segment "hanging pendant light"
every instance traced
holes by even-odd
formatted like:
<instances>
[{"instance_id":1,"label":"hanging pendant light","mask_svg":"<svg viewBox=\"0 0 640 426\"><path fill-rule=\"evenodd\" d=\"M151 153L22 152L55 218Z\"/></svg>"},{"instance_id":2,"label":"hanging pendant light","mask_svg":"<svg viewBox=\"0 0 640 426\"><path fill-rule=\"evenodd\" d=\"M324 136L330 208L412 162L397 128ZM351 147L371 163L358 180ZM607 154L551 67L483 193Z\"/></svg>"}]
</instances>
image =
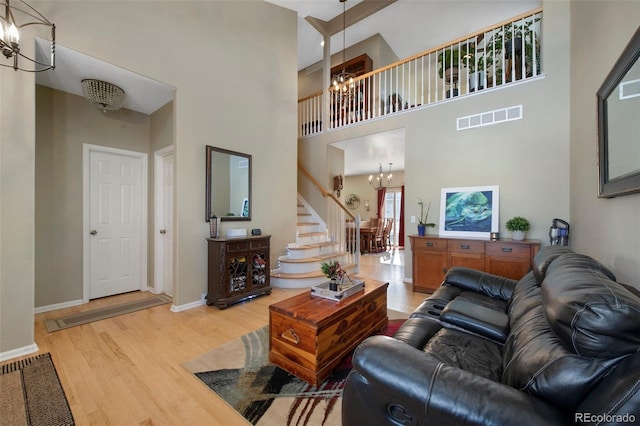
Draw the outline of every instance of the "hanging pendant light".
<instances>
[{"instance_id":1,"label":"hanging pendant light","mask_svg":"<svg viewBox=\"0 0 640 426\"><path fill-rule=\"evenodd\" d=\"M373 185L375 180L376 188L381 188L384 184L385 179L389 186L392 182L393 175L392 177L391 168L392 164L390 161L389 166L389 172L386 177L383 172L381 162L379 165L379 171L376 177L372 174L369 177L369 184Z\"/></svg>"},{"instance_id":2,"label":"hanging pendant light","mask_svg":"<svg viewBox=\"0 0 640 426\"><path fill-rule=\"evenodd\" d=\"M354 74L347 72L345 67L346 59L346 0L339 0L343 5L343 62L343 68L341 72L332 76L332 90L338 95L345 98L349 98L353 94L354 82Z\"/></svg>"},{"instance_id":3,"label":"hanging pendant light","mask_svg":"<svg viewBox=\"0 0 640 426\"><path fill-rule=\"evenodd\" d=\"M14 0L13 4L8 0L4 0L0 2L0 52L10 63L8 64L0 62L0 66L11 67L16 71L20 70L30 72L38 72L55 69L55 25L49 21L35 9L22 0ZM50 28L50 38L51 46L50 61L47 63L37 61L35 54L32 58L22 52L19 44L21 36L20 31L25 27L38 25ZM20 58L29 62L33 65L26 69L20 62Z\"/></svg>"}]
</instances>

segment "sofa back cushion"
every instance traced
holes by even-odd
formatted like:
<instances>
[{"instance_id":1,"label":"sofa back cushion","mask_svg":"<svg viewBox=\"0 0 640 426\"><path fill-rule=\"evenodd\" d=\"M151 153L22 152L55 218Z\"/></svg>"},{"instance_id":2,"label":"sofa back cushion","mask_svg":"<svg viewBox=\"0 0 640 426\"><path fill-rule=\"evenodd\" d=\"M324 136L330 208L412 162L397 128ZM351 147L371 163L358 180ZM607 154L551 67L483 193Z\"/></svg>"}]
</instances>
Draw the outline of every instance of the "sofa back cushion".
<instances>
[{"instance_id":1,"label":"sofa back cushion","mask_svg":"<svg viewBox=\"0 0 640 426\"><path fill-rule=\"evenodd\" d=\"M545 278L540 287L531 272L517 284L509 309L511 330L503 349L503 383L528 392L568 412L574 412L585 397L590 394L618 363L632 352L640 350L640 299L624 286L612 281L606 268L590 257L572 253L559 255L546 269Z\"/></svg>"},{"instance_id":2,"label":"sofa back cushion","mask_svg":"<svg viewBox=\"0 0 640 426\"><path fill-rule=\"evenodd\" d=\"M567 247L555 245L553 246L547 246L539 250L537 254L535 255L532 263L534 275L539 285L541 284L551 263L558 257L565 254L574 252Z\"/></svg>"},{"instance_id":3,"label":"sofa back cushion","mask_svg":"<svg viewBox=\"0 0 640 426\"><path fill-rule=\"evenodd\" d=\"M593 264L593 260L587 256L576 254L560 256L549 269L542 285L542 298L545 316L551 329L564 345L573 352L586 357L613 358L632 353L640 350L640 298L629 290L606 275L606 268Z\"/></svg>"}]
</instances>

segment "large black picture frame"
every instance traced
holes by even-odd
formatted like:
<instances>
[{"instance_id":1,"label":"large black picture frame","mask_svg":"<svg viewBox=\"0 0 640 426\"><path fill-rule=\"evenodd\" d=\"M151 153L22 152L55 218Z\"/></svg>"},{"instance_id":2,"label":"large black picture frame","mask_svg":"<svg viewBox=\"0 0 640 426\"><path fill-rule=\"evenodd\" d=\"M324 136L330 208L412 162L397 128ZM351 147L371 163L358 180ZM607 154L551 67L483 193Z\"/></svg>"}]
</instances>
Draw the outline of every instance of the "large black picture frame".
<instances>
[{"instance_id":1,"label":"large black picture frame","mask_svg":"<svg viewBox=\"0 0 640 426\"><path fill-rule=\"evenodd\" d=\"M640 26L636 31L603 83L597 93L598 125L598 169L599 179L598 198L608 198L640 192L640 78L637 74L640 67L638 60L640 56ZM612 158L618 158L622 156L636 161L630 170L627 166L619 173L612 170ZM628 120L619 116L620 100L631 100L623 108L632 108L623 112L628 116ZM612 102L619 102L615 109ZM633 67L633 76L629 74ZM625 89L630 95L625 95Z\"/></svg>"}]
</instances>

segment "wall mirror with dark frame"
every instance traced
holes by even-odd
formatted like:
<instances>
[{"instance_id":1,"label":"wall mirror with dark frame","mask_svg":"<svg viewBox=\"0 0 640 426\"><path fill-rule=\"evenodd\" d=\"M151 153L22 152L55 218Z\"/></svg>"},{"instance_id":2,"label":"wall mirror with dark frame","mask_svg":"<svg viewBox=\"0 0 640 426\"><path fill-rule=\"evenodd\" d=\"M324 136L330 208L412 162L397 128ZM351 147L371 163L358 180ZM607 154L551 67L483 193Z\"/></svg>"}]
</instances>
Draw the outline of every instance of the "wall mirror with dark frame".
<instances>
[{"instance_id":1,"label":"wall mirror with dark frame","mask_svg":"<svg viewBox=\"0 0 640 426\"><path fill-rule=\"evenodd\" d=\"M251 155L206 145L206 189L205 202L206 206L205 219L207 223L214 215L224 221L251 221Z\"/></svg>"},{"instance_id":2,"label":"wall mirror with dark frame","mask_svg":"<svg viewBox=\"0 0 640 426\"><path fill-rule=\"evenodd\" d=\"M640 33L640 27L635 33L597 93L598 113L598 162L599 184L598 197L603 198L608 198L640 192Z\"/></svg>"}]
</instances>

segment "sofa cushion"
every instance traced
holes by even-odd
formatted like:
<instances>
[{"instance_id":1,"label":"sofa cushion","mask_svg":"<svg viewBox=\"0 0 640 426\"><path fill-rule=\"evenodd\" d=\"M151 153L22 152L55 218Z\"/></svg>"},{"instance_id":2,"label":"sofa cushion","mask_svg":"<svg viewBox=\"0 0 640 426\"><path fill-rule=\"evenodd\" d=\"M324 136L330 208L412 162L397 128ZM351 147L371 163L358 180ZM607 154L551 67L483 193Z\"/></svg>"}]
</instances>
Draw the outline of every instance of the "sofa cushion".
<instances>
[{"instance_id":1,"label":"sofa cushion","mask_svg":"<svg viewBox=\"0 0 640 426\"><path fill-rule=\"evenodd\" d=\"M551 273L556 269L568 267L581 268L600 271L612 281L616 281L616 276L612 271L595 259L589 256L572 252L557 257L548 267L545 277Z\"/></svg>"},{"instance_id":2,"label":"sofa cushion","mask_svg":"<svg viewBox=\"0 0 640 426\"><path fill-rule=\"evenodd\" d=\"M542 283L546 274L548 268L553 261L558 257L565 254L574 252L567 247L555 245L545 247L538 251L533 260L533 272L538 283Z\"/></svg>"},{"instance_id":3,"label":"sofa cushion","mask_svg":"<svg viewBox=\"0 0 640 426\"><path fill-rule=\"evenodd\" d=\"M579 403L608 372L617 361L583 357L574 353L565 347L551 330L544 315L542 307L539 303L522 312L518 321L511 324L511 331L503 349L503 370L502 383L520 390L526 391L566 411L572 412Z\"/></svg>"},{"instance_id":4,"label":"sofa cushion","mask_svg":"<svg viewBox=\"0 0 640 426\"><path fill-rule=\"evenodd\" d=\"M493 340L500 343L504 343L508 334L509 328L509 318L505 313L459 298L446 305L439 319L445 322Z\"/></svg>"},{"instance_id":5,"label":"sofa cushion","mask_svg":"<svg viewBox=\"0 0 640 426\"><path fill-rule=\"evenodd\" d=\"M591 258L577 254L560 256L548 271L542 286L542 297L545 315L550 327L564 345L573 352L586 357L613 358L640 350L640 299L624 286L612 281L598 265L594 266Z\"/></svg>"},{"instance_id":6,"label":"sofa cushion","mask_svg":"<svg viewBox=\"0 0 640 426\"><path fill-rule=\"evenodd\" d=\"M424 351L440 361L447 364L486 378L495 381L499 382L501 377L502 369L501 361L502 357L501 350L499 345L481 337L453 329L442 328L430 339L424 348Z\"/></svg>"}]
</instances>

